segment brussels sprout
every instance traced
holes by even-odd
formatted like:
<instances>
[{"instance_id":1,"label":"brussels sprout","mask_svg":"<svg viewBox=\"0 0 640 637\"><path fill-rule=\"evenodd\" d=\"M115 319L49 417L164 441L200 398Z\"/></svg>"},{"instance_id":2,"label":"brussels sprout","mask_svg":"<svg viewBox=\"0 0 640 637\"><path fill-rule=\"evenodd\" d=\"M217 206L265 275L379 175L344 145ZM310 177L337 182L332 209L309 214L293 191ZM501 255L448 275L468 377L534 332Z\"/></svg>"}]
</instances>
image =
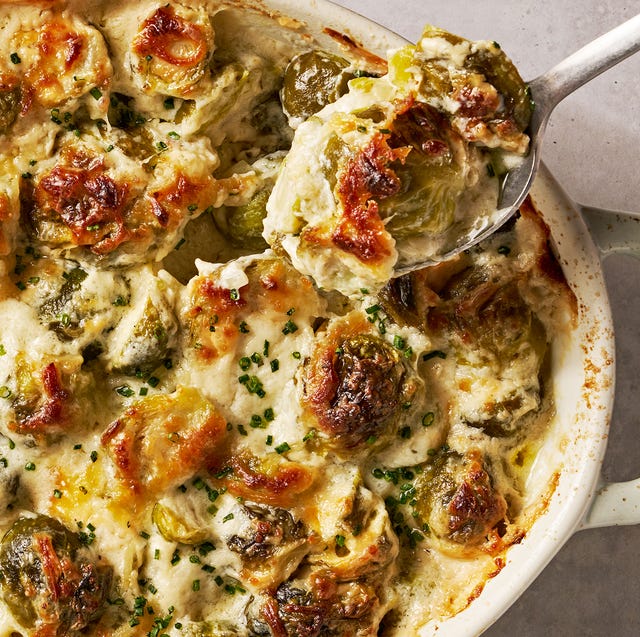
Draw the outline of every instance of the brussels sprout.
<instances>
[{"instance_id":1,"label":"brussels sprout","mask_svg":"<svg viewBox=\"0 0 640 637\"><path fill-rule=\"evenodd\" d=\"M533 107L529 90L511 61L495 42L471 42L437 28L427 27L412 59L400 58L397 64L401 70L395 74L402 77L402 72L416 64L420 68L421 76L419 95L429 103L446 109L468 140L490 147L499 147L522 154L526 151L527 137L522 135L529 124ZM448 41L452 51L451 55L442 52L443 46L430 46L431 39Z\"/></svg>"},{"instance_id":2,"label":"brussels sprout","mask_svg":"<svg viewBox=\"0 0 640 637\"><path fill-rule=\"evenodd\" d=\"M372 334L360 334L347 337L335 348L332 341L309 363L305 372L304 399L316 417L321 428L332 437L332 442L348 448L356 446L368 440L374 440L386 433L390 423L405 403L411 390L406 380L406 369L397 350L380 337Z\"/></svg>"},{"instance_id":3,"label":"brussels sprout","mask_svg":"<svg viewBox=\"0 0 640 637\"><path fill-rule=\"evenodd\" d=\"M126 373L150 372L161 364L168 358L176 343L177 323L173 310L166 296L163 284L158 279L148 278L146 286L139 286L140 293L131 297L131 305L122 319L110 336L106 355L110 369ZM144 272L138 276L147 276Z\"/></svg>"},{"instance_id":4,"label":"brussels sprout","mask_svg":"<svg viewBox=\"0 0 640 637\"><path fill-rule=\"evenodd\" d=\"M500 113L505 119L512 118L522 132L528 127L533 109L533 104L530 92L513 63L496 44L495 42L485 48L478 48L468 56L465 64L470 70L482 74L497 90L504 100Z\"/></svg>"},{"instance_id":5,"label":"brussels sprout","mask_svg":"<svg viewBox=\"0 0 640 637\"><path fill-rule=\"evenodd\" d=\"M421 520L427 523L432 534L441 539L445 539L465 547L474 547L484 542L487 537L505 517L507 506L505 499L493 486L493 480L486 467L479 452L473 451L462 455L456 451L440 450L415 478L416 498L415 511Z\"/></svg>"},{"instance_id":6,"label":"brussels sprout","mask_svg":"<svg viewBox=\"0 0 640 637\"><path fill-rule=\"evenodd\" d=\"M15 468L11 469L5 465L6 459L0 465L0 514L4 514L8 509L14 505L18 497L18 492L20 488L20 472Z\"/></svg>"},{"instance_id":7,"label":"brussels sprout","mask_svg":"<svg viewBox=\"0 0 640 637\"><path fill-rule=\"evenodd\" d=\"M291 120L304 120L321 110L324 106L335 101L339 97L347 91L347 81L355 76L345 71L350 63L342 58L324 51L314 50L295 56L288 65L284 75L284 82L281 92L281 99L284 111Z\"/></svg>"},{"instance_id":8,"label":"brussels sprout","mask_svg":"<svg viewBox=\"0 0 640 637\"><path fill-rule=\"evenodd\" d=\"M306 538L306 533L302 522L294 520L291 514L285 509L268 507L255 504L247 504L242 508L248 517L249 525L243 530L243 535L235 534L227 540L227 544L232 551L240 554L245 561L249 562L260 561L272 557L277 550L287 543L299 544L299 540Z\"/></svg>"},{"instance_id":9,"label":"brussels sprout","mask_svg":"<svg viewBox=\"0 0 640 637\"><path fill-rule=\"evenodd\" d=\"M4 134L9 130L15 121L20 110L21 90L19 84L13 81L6 81L0 74L0 134Z\"/></svg>"},{"instance_id":10,"label":"brussels sprout","mask_svg":"<svg viewBox=\"0 0 640 637\"><path fill-rule=\"evenodd\" d=\"M73 302L74 296L80 289L88 274L85 270L78 266L64 273L64 281L57 294L46 300L40 307L40 314L43 321L48 322L49 326L58 336L62 340L73 340L81 331L80 320Z\"/></svg>"},{"instance_id":11,"label":"brussels sprout","mask_svg":"<svg viewBox=\"0 0 640 637\"><path fill-rule=\"evenodd\" d=\"M262 235L263 229L263 221L266 216L266 206L273 185L269 184L255 193L251 200L247 204L229 209L228 226L229 236L235 247L241 247L245 249L260 252L269 247Z\"/></svg>"},{"instance_id":12,"label":"brussels sprout","mask_svg":"<svg viewBox=\"0 0 640 637\"><path fill-rule=\"evenodd\" d=\"M165 540L190 545L201 544L209 538L209 532L205 529L192 527L186 520L181 517L168 507L159 502L154 505L152 512L152 520L160 533Z\"/></svg>"},{"instance_id":13,"label":"brussels sprout","mask_svg":"<svg viewBox=\"0 0 640 637\"><path fill-rule=\"evenodd\" d=\"M381 290L379 294L379 298L383 305L386 314L388 314L395 323L401 326L409 325L415 327L422 325L422 317L420 316L417 295L415 288L414 279L411 273L391 279Z\"/></svg>"},{"instance_id":14,"label":"brussels sprout","mask_svg":"<svg viewBox=\"0 0 640 637\"><path fill-rule=\"evenodd\" d=\"M168 330L160 310L156 306L151 299L147 299L141 318L134 326L130 338L124 346L120 362L123 370L135 368L148 371L156 367L167 357L169 340Z\"/></svg>"},{"instance_id":15,"label":"brussels sprout","mask_svg":"<svg viewBox=\"0 0 640 637\"><path fill-rule=\"evenodd\" d=\"M234 166L238 179L245 180L248 192L251 196L250 200L242 205L227 205L214 212L214 217L218 228L229 240L232 246L244 253L264 251L268 246L262 235L263 231L263 222L267 214L266 206L285 155L283 151L276 151L262 157L250 165L243 162Z\"/></svg>"},{"instance_id":16,"label":"brussels sprout","mask_svg":"<svg viewBox=\"0 0 640 637\"><path fill-rule=\"evenodd\" d=\"M54 263L47 259L41 259L29 272L37 276L39 282L38 286L29 286L23 293L23 297L27 303L38 308L40 322L53 331L61 341L75 341L83 349L93 343L92 351L97 356L103 337L103 332L109 331L120 317L123 307L128 304L130 295L130 285L121 272L114 270L98 270L88 267L81 267L74 261L64 260ZM107 294L100 294L100 290L107 290Z\"/></svg>"},{"instance_id":17,"label":"brussels sprout","mask_svg":"<svg viewBox=\"0 0 640 637\"><path fill-rule=\"evenodd\" d=\"M448 120L434 108L424 103L417 103L404 112L398 114L391 126L392 134L390 141L392 147L410 147L411 151L403 163L394 167L401 184L401 191L379 201L380 214L386 221L386 228L398 240L426 232L438 234L452 224L457 204L467 185L463 165L459 159L461 150L464 157L471 149L463 150L462 141L452 130Z\"/></svg>"},{"instance_id":18,"label":"brussels sprout","mask_svg":"<svg viewBox=\"0 0 640 637\"><path fill-rule=\"evenodd\" d=\"M111 584L112 573L109 567L97 566L89 559L87 550L83 548L79 538L58 521L46 516L40 515L34 518L21 518L16 521L3 538L0 545L0 582L2 598L16 619L26 628L43 630L49 635L63 637L84 629L102 614Z\"/></svg>"},{"instance_id":19,"label":"brussels sprout","mask_svg":"<svg viewBox=\"0 0 640 637\"><path fill-rule=\"evenodd\" d=\"M218 462L223 446L222 441L227 432L226 421L209 401L195 388L179 386L172 394L158 393L143 398L124 411L106 430L101 437L101 444L108 452L116 468L116 476L123 484L134 492L148 497L170 487L176 487L199 471Z\"/></svg>"},{"instance_id":20,"label":"brussels sprout","mask_svg":"<svg viewBox=\"0 0 640 637\"><path fill-rule=\"evenodd\" d=\"M375 587L371 583L356 581L337 584L325 573L317 573L303 582L284 582L260 609L256 609L251 606L247 609L247 626L251 637L278 635L284 637L314 637L336 635L378 635L378 625L381 617L378 611L381 601Z\"/></svg>"},{"instance_id":21,"label":"brussels sprout","mask_svg":"<svg viewBox=\"0 0 640 637\"><path fill-rule=\"evenodd\" d=\"M336 187L340 170L351 154L351 150L347 144L336 134L331 134L322 153L322 171L324 176L330 185L332 192Z\"/></svg>"},{"instance_id":22,"label":"brussels sprout","mask_svg":"<svg viewBox=\"0 0 640 637\"><path fill-rule=\"evenodd\" d=\"M190 622L183 625L180 634L186 637L236 637L242 634L238 628L230 622L222 620L223 621L206 621Z\"/></svg>"},{"instance_id":23,"label":"brussels sprout","mask_svg":"<svg viewBox=\"0 0 640 637\"><path fill-rule=\"evenodd\" d=\"M447 62L443 63L440 58L426 60L420 60L420 66L423 76L420 86L420 94L427 99L438 99L452 91L452 84L450 71ZM424 30L422 35L422 39L441 38L453 46L460 45L468 41L456 35L439 28L431 25L427 25ZM403 60L404 64L408 66L414 65L417 59L413 56Z\"/></svg>"},{"instance_id":24,"label":"brussels sprout","mask_svg":"<svg viewBox=\"0 0 640 637\"><path fill-rule=\"evenodd\" d=\"M141 28L132 44L132 50L136 55L134 69L144 90L151 93L161 93L177 97L188 96L193 92L195 87L206 75L214 45L214 34L210 19L205 10L192 10L170 4L160 7L142 23Z\"/></svg>"},{"instance_id":25,"label":"brussels sprout","mask_svg":"<svg viewBox=\"0 0 640 637\"><path fill-rule=\"evenodd\" d=\"M534 352L542 360L546 346L546 335L542 325L519 292L518 282L496 280L491 273L480 267L470 267L454 277L440 293L443 304L430 310L427 319L429 326L439 332L446 331L463 344L471 344L478 351L492 352L501 362L508 364L516 354L526 348Z\"/></svg>"}]
</instances>

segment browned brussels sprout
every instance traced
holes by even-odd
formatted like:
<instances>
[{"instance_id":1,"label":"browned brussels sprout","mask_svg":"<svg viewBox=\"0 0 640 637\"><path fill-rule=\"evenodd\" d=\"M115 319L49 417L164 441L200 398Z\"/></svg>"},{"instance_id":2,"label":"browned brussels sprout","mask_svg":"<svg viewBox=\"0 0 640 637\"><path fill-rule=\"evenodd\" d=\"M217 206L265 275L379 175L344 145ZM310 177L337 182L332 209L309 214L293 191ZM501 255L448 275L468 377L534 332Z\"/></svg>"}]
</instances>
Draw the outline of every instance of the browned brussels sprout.
<instances>
[{"instance_id":1,"label":"browned brussels sprout","mask_svg":"<svg viewBox=\"0 0 640 637\"><path fill-rule=\"evenodd\" d=\"M0 544L0 583L2 598L14 616L25 628L45 630L47 635L61 637L71 635L85 628L102 614L110 588L112 573L109 567L95 565L78 537L57 520L42 515L32 518L19 518L5 535Z\"/></svg>"},{"instance_id":2,"label":"browned brussels sprout","mask_svg":"<svg viewBox=\"0 0 640 637\"><path fill-rule=\"evenodd\" d=\"M497 280L482 268L472 267L453 277L440 294L445 303L429 311L428 326L436 331L446 331L465 346L474 345L478 348L493 353L500 361L507 362L525 347L529 347L542 359L546 346L546 339L544 329L530 307L520 294L517 280L507 281Z\"/></svg>"},{"instance_id":3,"label":"browned brussels sprout","mask_svg":"<svg viewBox=\"0 0 640 637\"><path fill-rule=\"evenodd\" d=\"M349 64L347 60L327 52L315 50L300 54L292 59L285 72L284 83L281 93L281 100L285 112L290 119L304 120L319 111L326 105L333 102L347 91L347 82L354 76L346 71Z\"/></svg>"},{"instance_id":4,"label":"browned brussels sprout","mask_svg":"<svg viewBox=\"0 0 640 637\"><path fill-rule=\"evenodd\" d=\"M296 519L285 509L265 506L252 503L243 505L242 517L236 514L236 519L240 521L240 527L237 532L226 539L228 548L239 555L243 568L239 574L243 581L251 580L253 586L265 590L272 590L293 573L310 548L307 542L307 530L302 522Z\"/></svg>"},{"instance_id":5,"label":"browned brussels sprout","mask_svg":"<svg viewBox=\"0 0 640 637\"><path fill-rule=\"evenodd\" d=\"M398 114L391 125L392 134L389 143L392 148L402 147L411 149L403 163L393 166L401 185L398 192L379 201L380 215L387 219L386 228L398 239L414 236L425 231L437 233L448 227L452 222L457 204L466 186L464 166L457 161L463 147L462 139L453 131L447 118L428 104L418 103ZM471 152L468 148L464 153Z\"/></svg>"},{"instance_id":6,"label":"browned brussels sprout","mask_svg":"<svg viewBox=\"0 0 640 637\"><path fill-rule=\"evenodd\" d=\"M328 339L328 343L318 349L314 358L307 366L305 372L304 401L314 415L321 429L332 437L332 442L347 448L351 448L386 434L390 423L399 412L410 394L411 390L407 381L407 370L398 351L382 338L374 334L363 333Z\"/></svg>"},{"instance_id":7,"label":"browned brussels sprout","mask_svg":"<svg viewBox=\"0 0 640 637\"><path fill-rule=\"evenodd\" d=\"M308 582L286 582L277 588L274 596L268 598L258 613L252 616L250 606L247 624L250 637L277 635L283 637L314 637L340 635L376 635L380 616L379 611L381 603L375 588L371 583L357 581L337 583L327 574L318 573Z\"/></svg>"},{"instance_id":8,"label":"browned brussels sprout","mask_svg":"<svg viewBox=\"0 0 640 637\"><path fill-rule=\"evenodd\" d=\"M457 452L441 450L416 478L416 511L422 521L427 523L431 533L437 537L459 545L463 551L483 544L504 518L507 510L507 504L504 498L494 487L492 477L489 473L480 453L476 451L467 452L463 455Z\"/></svg>"},{"instance_id":9,"label":"browned brussels sprout","mask_svg":"<svg viewBox=\"0 0 640 637\"><path fill-rule=\"evenodd\" d=\"M453 69L447 56L440 57L427 46L425 59L417 58L422 72L420 92L427 101L451 100L457 105L451 111L455 124L467 140L524 154L528 141L522 134L528 127L533 108L530 92L515 66L496 42L483 41L471 42L435 27L429 26L424 30L421 47L433 39L445 41L461 50L467 49L464 61ZM412 59L410 63L414 64L417 59Z\"/></svg>"},{"instance_id":10,"label":"browned brussels sprout","mask_svg":"<svg viewBox=\"0 0 640 637\"><path fill-rule=\"evenodd\" d=\"M502 104L496 116L506 121L512 120L521 131L528 127L533 108L533 104L529 90L512 61L507 57L497 44L493 43L491 47L479 48L468 57L466 63L469 69L482 74L497 90L502 97Z\"/></svg>"}]
</instances>

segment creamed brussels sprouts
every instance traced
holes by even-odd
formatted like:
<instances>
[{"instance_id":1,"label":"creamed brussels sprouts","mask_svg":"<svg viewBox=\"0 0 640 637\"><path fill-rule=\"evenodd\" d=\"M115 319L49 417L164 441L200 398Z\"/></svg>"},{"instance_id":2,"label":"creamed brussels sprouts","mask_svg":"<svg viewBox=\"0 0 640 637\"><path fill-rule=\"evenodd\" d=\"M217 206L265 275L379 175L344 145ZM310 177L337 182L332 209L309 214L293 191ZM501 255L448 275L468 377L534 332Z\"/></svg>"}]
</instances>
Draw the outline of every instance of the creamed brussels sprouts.
<instances>
[{"instance_id":1,"label":"creamed brussels sprouts","mask_svg":"<svg viewBox=\"0 0 640 637\"><path fill-rule=\"evenodd\" d=\"M466 608L503 564L549 500L557 468L546 462L547 436L554 426L554 368L558 339L571 328L576 304L550 247L549 232L531 202L497 234L455 259L393 279L396 269L418 252L441 248L495 202L502 171L527 152L530 97L514 66L493 41L472 42L428 25L418 43L390 51L385 60L331 27L314 34L306 22L280 14L268 3L219 0L58 0L0 4L0 637L402 637L423 631Z\"/></svg>"}]
</instances>

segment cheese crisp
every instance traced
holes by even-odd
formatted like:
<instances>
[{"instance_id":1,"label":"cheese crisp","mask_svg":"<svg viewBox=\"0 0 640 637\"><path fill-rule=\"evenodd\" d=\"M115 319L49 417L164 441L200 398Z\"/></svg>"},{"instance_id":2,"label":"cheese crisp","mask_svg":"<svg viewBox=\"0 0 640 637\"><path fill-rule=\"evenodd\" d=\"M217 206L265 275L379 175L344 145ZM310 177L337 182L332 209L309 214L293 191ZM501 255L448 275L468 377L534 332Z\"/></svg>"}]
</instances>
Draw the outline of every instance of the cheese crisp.
<instances>
[{"instance_id":1,"label":"cheese crisp","mask_svg":"<svg viewBox=\"0 0 640 637\"><path fill-rule=\"evenodd\" d=\"M429 26L418 45L390 53L389 64L334 34L308 34L301 23L235 2L40 1L0 4L0 637L282 637L410 635L465 608L500 569L509 546L522 540L554 486L529 479L554 415L551 371L559 337L571 327L574 299L550 250L548 230L529 201L512 222L480 246L450 261L393 279L396 262L470 218L468 202L494 202L501 169L527 150L528 92L495 42L472 43Z\"/></svg>"}]
</instances>

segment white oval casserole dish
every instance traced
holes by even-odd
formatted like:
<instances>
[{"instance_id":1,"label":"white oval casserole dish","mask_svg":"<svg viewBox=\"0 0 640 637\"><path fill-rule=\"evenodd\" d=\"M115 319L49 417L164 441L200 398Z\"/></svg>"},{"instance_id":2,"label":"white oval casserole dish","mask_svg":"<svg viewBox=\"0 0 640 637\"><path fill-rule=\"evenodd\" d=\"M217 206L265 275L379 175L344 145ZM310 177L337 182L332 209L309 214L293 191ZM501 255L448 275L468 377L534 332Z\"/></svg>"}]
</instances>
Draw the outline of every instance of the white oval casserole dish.
<instances>
[{"instance_id":1,"label":"white oval casserole dish","mask_svg":"<svg viewBox=\"0 0 640 637\"><path fill-rule=\"evenodd\" d=\"M532 189L533 201L551 230L553 246L568 281L577 299L578 317L576 328L560 347L553 372L557 411L552 433L537 460L530 479L533 497L543 498L543 483L556 480L556 486L546 508L522 542L509 550L505 567L485 587L481 595L459 614L441 622L431 622L418 631L422 637L433 635L455 637L478 635L496 621L516 600L573 534L581 528L640 522L640 479L626 483L602 484L601 472L614 399L615 349L612 317L601 264L602 255L612 250L632 253L640 233L640 220L620 214L581 208L568 197L547 170L543 167ZM270 0L268 6L287 15L303 20L314 34L326 27L347 34L367 49L383 56L387 50L407 44L404 39L358 15L323 0L315 0L302 7L294 0Z\"/></svg>"}]
</instances>

